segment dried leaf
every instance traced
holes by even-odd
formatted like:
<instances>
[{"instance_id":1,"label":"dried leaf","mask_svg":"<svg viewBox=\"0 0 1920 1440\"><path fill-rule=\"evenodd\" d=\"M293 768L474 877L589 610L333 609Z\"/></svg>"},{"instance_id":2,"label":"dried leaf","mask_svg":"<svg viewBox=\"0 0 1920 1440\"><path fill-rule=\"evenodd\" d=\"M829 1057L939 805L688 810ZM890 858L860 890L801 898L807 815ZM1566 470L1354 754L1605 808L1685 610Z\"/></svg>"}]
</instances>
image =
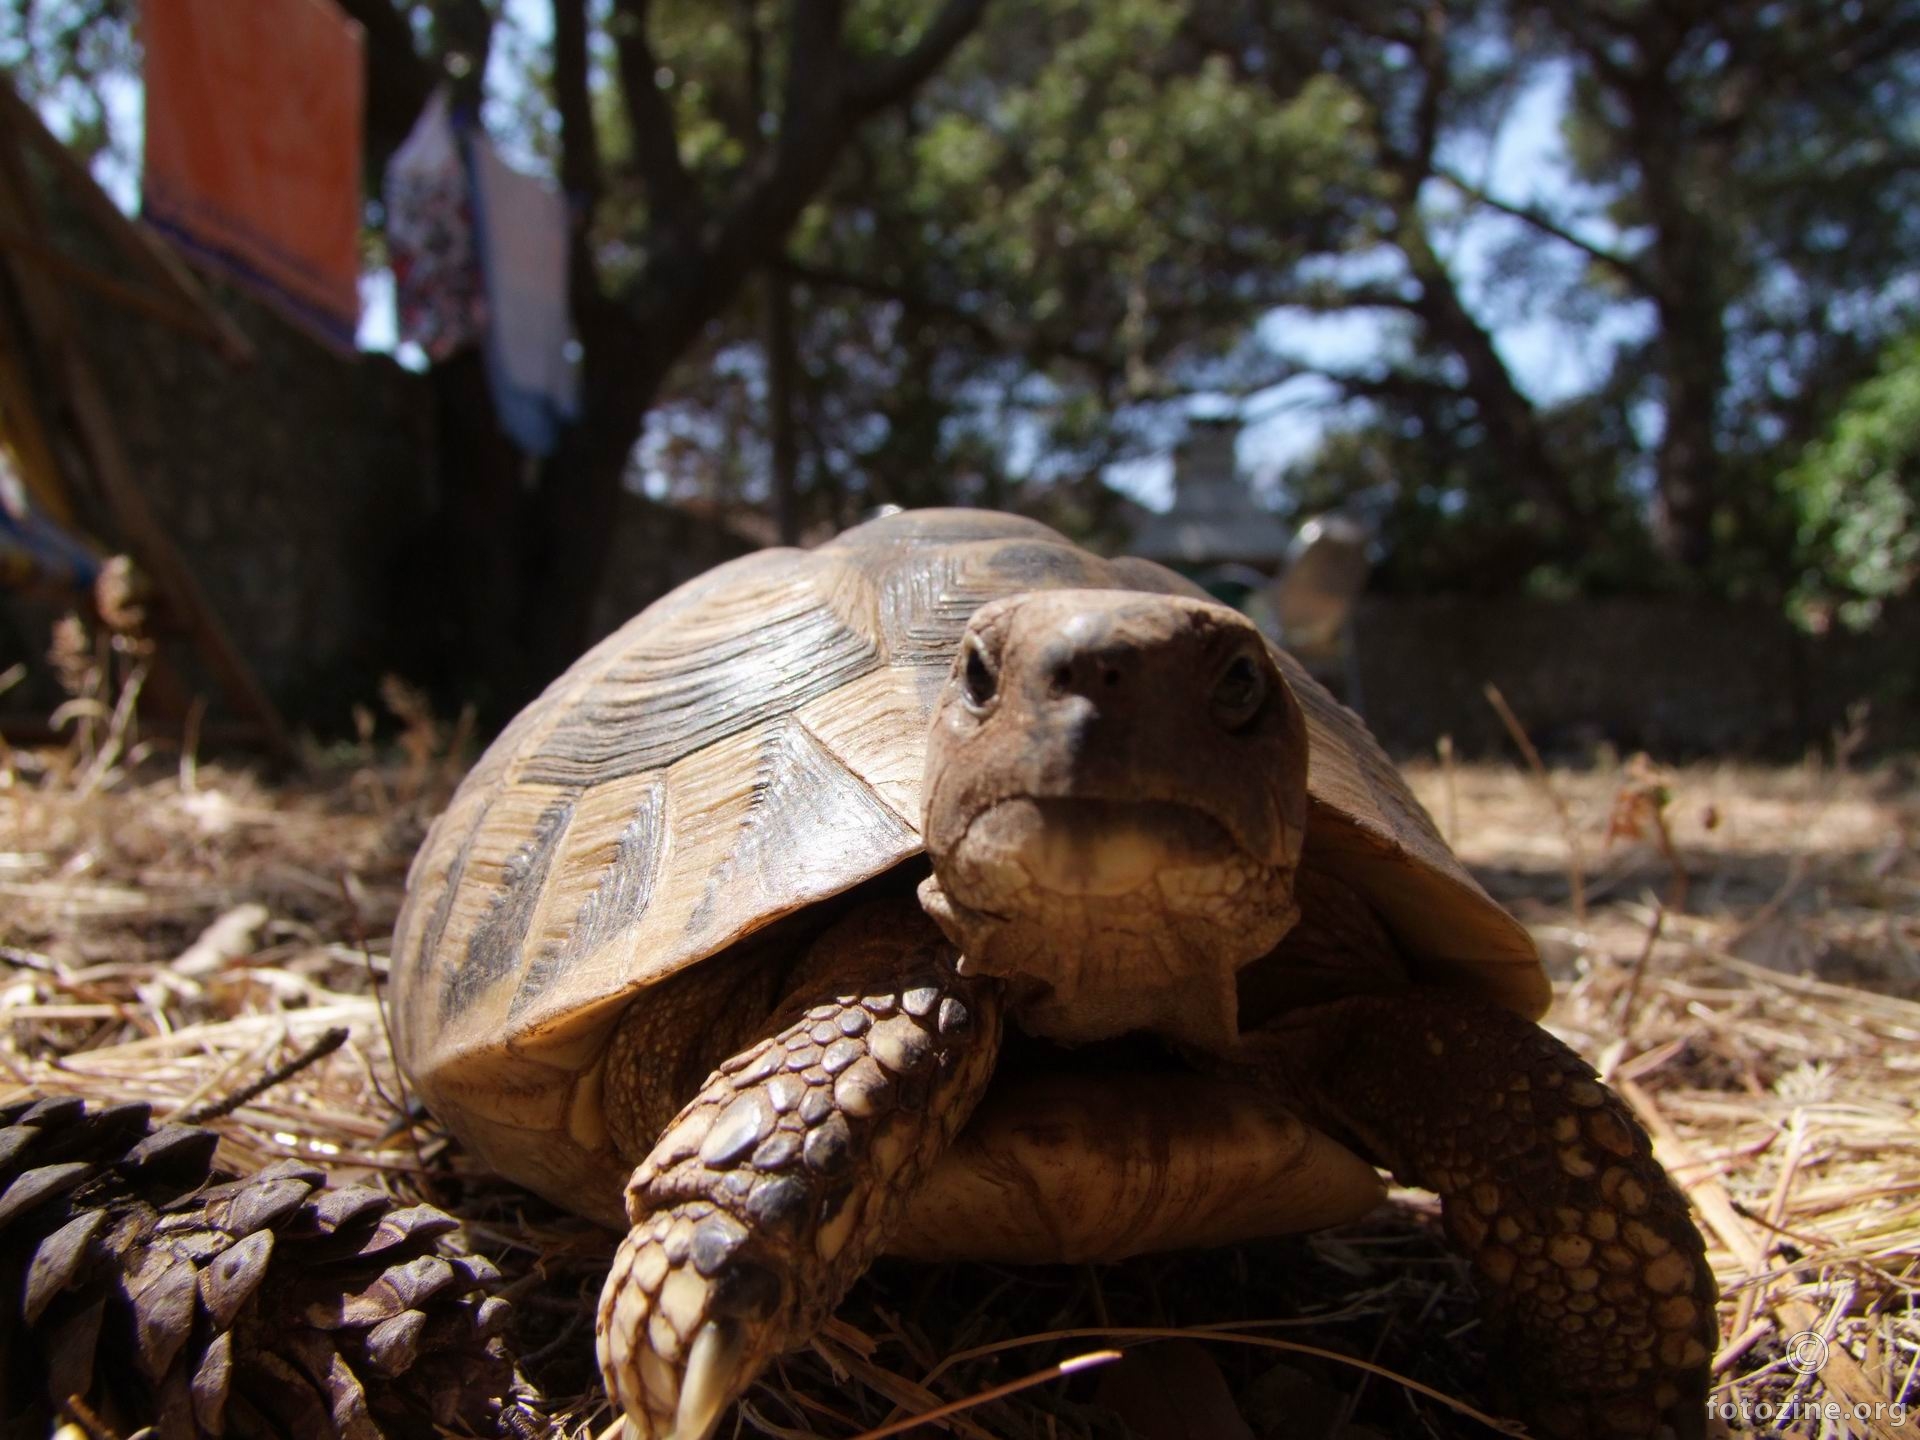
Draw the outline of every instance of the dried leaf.
<instances>
[{"instance_id":1,"label":"dried leaf","mask_svg":"<svg viewBox=\"0 0 1920 1440\"><path fill-rule=\"evenodd\" d=\"M198 978L214 974L252 952L258 932L267 925L270 915L265 905L249 902L230 909L206 927L189 947L175 958L170 967L175 974L185 977Z\"/></svg>"}]
</instances>

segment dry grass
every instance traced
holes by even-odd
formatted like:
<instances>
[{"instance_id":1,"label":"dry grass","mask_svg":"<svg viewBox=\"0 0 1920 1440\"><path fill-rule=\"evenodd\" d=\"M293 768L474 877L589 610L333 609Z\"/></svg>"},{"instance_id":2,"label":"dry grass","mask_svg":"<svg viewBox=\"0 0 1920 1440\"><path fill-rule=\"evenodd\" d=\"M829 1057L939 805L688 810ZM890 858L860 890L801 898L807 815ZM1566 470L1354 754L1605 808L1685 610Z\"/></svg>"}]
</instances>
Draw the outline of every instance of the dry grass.
<instances>
[{"instance_id":1,"label":"dry grass","mask_svg":"<svg viewBox=\"0 0 1920 1440\"><path fill-rule=\"evenodd\" d=\"M1671 774L1607 761L1541 778L1509 766L1414 767L1412 781L1467 860L1539 936L1560 990L1551 1025L1599 1064L1639 1109L1696 1205L1723 1291L1718 1400L1736 1427L1822 1433L1818 1424L1763 1422L1759 1405L1831 1400L1884 1418L1829 1424L1825 1433L1894 1436L1920 1396L1920 791L1901 769L1693 767ZM83 732L65 751L0 754L0 1104L30 1090L150 1101L163 1116L221 1100L341 1026L346 1044L217 1121L226 1162L244 1168L296 1153L453 1207L511 1278L528 1365L570 1431L605 1431L590 1371L591 1306L609 1239L468 1167L428 1122L410 1125L377 1005L388 937L410 852L453 780L445 736L415 707L399 754L359 749L315 758L307 779L271 786L243 770L129 753L125 717L99 703L70 717ZM1458 1408L1480 1394L1471 1297L1461 1265L1437 1243L1433 1202L1408 1193L1362 1224L1311 1237L1099 1268L878 1267L814 1349L786 1361L749 1397L744 1432L845 1437L1037 1373L1042 1383L954 1418L952 1434L1022 1437L1197 1434L1442 1436L1487 1433ZM1063 1378L1053 1367L1110 1345L1131 1352L1126 1363ZM1790 1368L1789 1337L1818 1334L1827 1362L1811 1377Z\"/></svg>"}]
</instances>

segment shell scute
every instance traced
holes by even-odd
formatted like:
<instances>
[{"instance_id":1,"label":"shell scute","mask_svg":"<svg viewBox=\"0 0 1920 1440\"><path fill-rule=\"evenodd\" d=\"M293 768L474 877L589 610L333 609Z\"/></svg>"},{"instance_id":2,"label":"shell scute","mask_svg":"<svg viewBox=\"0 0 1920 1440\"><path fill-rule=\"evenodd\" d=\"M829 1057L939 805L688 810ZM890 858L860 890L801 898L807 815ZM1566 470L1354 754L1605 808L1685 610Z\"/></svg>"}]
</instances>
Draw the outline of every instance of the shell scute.
<instances>
[{"instance_id":1,"label":"shell scute","mask_svg":"<svg viewBox=\"0 0 1920 1440\"><path fill-rule=\"evenodd\" d=\"M1058 538L1021 538L961 542L939 549L910 551L884 570L879 582L879 612L889 659L896 664L924 666L944 675L959 636L971 615L990 599L1029 590L1111 586L1109 567L1094 556L1067 545Z\"/></svg>"},{"instance_id":2,"label":"shell scute","mask_svg":"<svg viewBox=\"0 0 1920 1440\"><path fill-rule=\"evenodd\" d=\"M524 826L518 813L502 815L501 810L517 811L519 807L493 806L475 840L492 840L505 851L492 857L495 878L484 912L473 916L461 941L462 963L447 967L440 978L439 1013L443 1021L468 1009L519 970L529 928L540 904L553 856L574 812L571 795L551 795ZM489 863L486 853L478 843L466 866ZM443 929L442 944L446 944L450 934Z\"/></svg>"},{"instance_id":3,"label":"shell scute","mask_svg":"<svg viewBox=\"0 0 1920 1440\"><path fill-rule=\"evenodd\" d=\"M650 901L663 859L666 841L665 786L660 774L615 779L586 793L579 802L563 848L551 867L544 898L525 945L526 964L508 1011L509 1022L517 1022L586 957L611 944L638 920Z\"/></svg>"},{"instance_id":4,"label":"shell scute","mask_svg":"<svg viewBox=\"0 0 1920 1440\"><path fill-rule=\"evenodd\" d=\"M1306 852L1310 863L1339 877L1369 899L1425 980L1491 1001L1532 1019L1546 1013L1552 991L1527 930L1490 899L1464 868L1364 723L1316 682L1292 656L1276 649L1274 653L1300 704L1309 729L1309 817Z\"/></svg>"},{"instance_id":5,"label":"shell scute","mask_svg":"<svg viewBox=\"0 0 1920 1440\"><path fill-rule=\"evenodd\" d=\"M711 951L741 932L743 922L785 913L846 889L849 877L876 874L920 850L919 833L857 774L845 767L797 718L789 717L766 728L754 755L750 801L688 922L685 943L691 951Z\"/></svg>"},{"instance_id":6,"label":"shell scute","mask_svg":"<svg viewBox=\"0 0 1920 1440\"><path fill-rule=\"evenodd\" d=\"M831 695L819 698L795 713L810 734L849 771L864 781L907 826L917 833L920 822L920 789L924 765L919 745L901 743L901 738L923 731L948 673L947 661L934 666L888 665L856 680Z\"/></svg>"},{"instance_id":7,"label":"shell scute","mask_svg":"<svg viewBox=\"0 0 1920 1440\"><path fill-rule=\"evenodd\" d=\"M565 712L533 748L514 763L513 776L523 783L586 787L668 765L698 749L754 727L832 690L881 663L875 635L850 625L816 582L816 572L833 568L796 556L779 579L711 591L704 606L677 605L661 622L627 630L628 642L606 667L573 695Z\"/></svg>"}]
</instances>

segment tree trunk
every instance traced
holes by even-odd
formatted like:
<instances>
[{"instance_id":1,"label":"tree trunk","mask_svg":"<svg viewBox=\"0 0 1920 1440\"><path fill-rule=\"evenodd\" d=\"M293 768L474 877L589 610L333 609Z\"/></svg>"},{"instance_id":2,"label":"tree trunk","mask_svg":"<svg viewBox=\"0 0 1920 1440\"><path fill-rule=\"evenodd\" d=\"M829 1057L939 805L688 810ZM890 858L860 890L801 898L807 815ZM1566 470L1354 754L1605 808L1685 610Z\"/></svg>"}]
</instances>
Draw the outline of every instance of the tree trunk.
<instances>
[{"instance_id":1,"label":"tree trunk","mask_svg":"<svg viewBox=\"0 0 1920 1440\"><path fill-rule=\"evenodd\" d=\"M524 695L526 656L514 619L522 612L523 581L520 537L524 520L523 476L526 462L496 423L483 352L475 345L434 366L431 371L437 438L438 504L430 544L431 592L419 601L432 610L419 618L435 638L437 654L427 658L439 683L471 694L489 720L509 714Z\"/></svg>"},{"instance_id":2,"label":"tree trunk","mask_svg":"<svg viewBox=\"0 0 1920 1440\"><path fill-rule=\"evenodd\" d=\"M561 178L582 219L573 247L571 300L582 353L581 418L537 471L529 494L517 482L524 465L493 422L490 403L461 406L471 380L450 376L441 386L444 518L435 535L448 545L449 588L459 597L455 667L489 678L489 719L501 719L573 660L590 639L632 450L675 362L781 247L798 214L818 195L854 128L872 115L903 105L979 22L986 0L945 0L910 47L883 60L858 60L843 42L839 0L792 5L779 139L749 156L732 181L726 206L709 213L681 160L673 116L654 85L655 68L645 41L645 3L623 5L622 93L651 214L645 266L634 288L618 297L601 293L587 242L600 161L588 85L588 8L574 0L556 10L554 79L562 132ZM408 17L385 0L341 0L368 35L368 173L375 181L445 67L417 56ZM481 0L447 0L442 47L483 60L493 13ZM791 504L782 527L798 528Z\"/></svg>"},{"instance_id":3,"label":"tree trunk","mask_svg":"<svg viewBox=\"0 0 1920 1440\"><path fill-rule=\"evenodd\" d=\"M1720 461L1714 417L1723 380L1723 344L1717 315L1670 315L1662 304L1666 421L1656 456L1654 537L1663 555L1693 570L1711 560L1714 523L1720 500Z\"/></svg>"},{"instance_id":4,"label":"tree trunk","mask_svg":"<svg viewBox=\"0 0 1920 1440\"><path fill-rule=\"evenodd\" d=\"M519 698L528 699L575 660L593 638L593 615L608 568L626 474L647 413L662 389L669 366L656 355L640 359L619 378L619 386L583 412L581 422L565 434L557 451L542 464L522 547L523 601L519 611L525 658Z\"/></svg>"},{"instance_id":5,"label":"tree trunk","mask_svg":"<svg viewBox=\"0 0 1920 1440\"><path fill-rule=\"evenodd\" d=\"M1655 457L1654 541L1666 558L1694 570L1705 564L1714 552L1714 518L1721 499L1722 465L1717 419L1727 368L1722 258L1708 194L1702 191L1730 160L1724 141L1701 137L1685 112L1688 81L1677 69L1682 44L1677 15L1655 7L1639 40L1643 61L1613 86L1626 107L1628 135L1641 178L1640 198L1652 227L1652 241L1644 262L1659 317L1658 353L1666 415Z\"/></svg>"},{"instance_id":6,"label":"tree trunk","mask_svg":"<svg viewBox=\"0 0 1920 1440\"><path fill-rule=\"evenodd\" d=\"M1518 387L1486 328L1467 309L1444 263L1434 250L1416 208L1409 202L1395 237L1421 290L1415 311L1433 340L1458 356L1466 370L1465 392L1473 402L1489 443L1546 529L1564 534L1576 526L1580 510L1566 475L1553 456L1532 402Z\"/></svg>"},{"instance_id":7,"label":"tree trunk","mask_svg":"<svg viewBox=\"0 0 1920 1440\"><path fill-rule=\"evenodd\" d=\"M1654 243L1648 259L1656 278L1665 422L1656 455L1654 537L1664 556L1692 569L1704 565L1712 556L1714 519L1721 497L1721 455L1716 413L1726 381L1726 337L1720 285L1716 281L1712 224L1685 203L1672 158L1659 146L1643 160L1648 199L1655 218Z\"/></svg>"}]
</instances>

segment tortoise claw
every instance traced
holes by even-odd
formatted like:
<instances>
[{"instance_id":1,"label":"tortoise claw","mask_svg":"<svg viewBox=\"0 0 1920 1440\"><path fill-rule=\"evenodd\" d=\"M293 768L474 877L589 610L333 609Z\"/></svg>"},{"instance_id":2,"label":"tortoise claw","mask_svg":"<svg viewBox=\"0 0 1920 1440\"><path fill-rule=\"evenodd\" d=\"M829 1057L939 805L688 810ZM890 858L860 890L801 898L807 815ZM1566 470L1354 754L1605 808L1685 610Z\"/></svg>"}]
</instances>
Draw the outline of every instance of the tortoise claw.
<instances>
[{"instance_id":1,"label":"tortoise claw","mask_svg":"<svg viewBox=\"0 0 1920 1440\"><path fill-rule=\"evenodd\" d=\"M766 1360L787 1344L791 1310L774 1276L746 1257L720 1256L717 1264L698 1222L738 1230L708 1204L694 1203L660 1212L633 1230L616 1253L599 1309L598 1354L611 1399L627 1414L632 1440L705 1440L728 1405L751 1383Z\"/></svg>"},{"instance_id":2,"label":"tortoise claw","mask_svg":"<svg viewBox=\"0 0 1920 1440\"><path fill-rule=\"evenodd\" d=\"M690 1351L676 1411L675 1427L669 1440L705 1440L725 1407L752 1377L742 1373L746 1349L736 1324L710 1321L699 1330Z\"/></svg>"}]
</instances>

